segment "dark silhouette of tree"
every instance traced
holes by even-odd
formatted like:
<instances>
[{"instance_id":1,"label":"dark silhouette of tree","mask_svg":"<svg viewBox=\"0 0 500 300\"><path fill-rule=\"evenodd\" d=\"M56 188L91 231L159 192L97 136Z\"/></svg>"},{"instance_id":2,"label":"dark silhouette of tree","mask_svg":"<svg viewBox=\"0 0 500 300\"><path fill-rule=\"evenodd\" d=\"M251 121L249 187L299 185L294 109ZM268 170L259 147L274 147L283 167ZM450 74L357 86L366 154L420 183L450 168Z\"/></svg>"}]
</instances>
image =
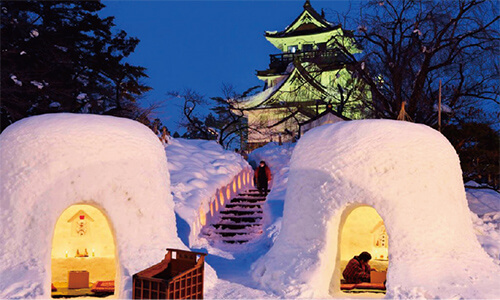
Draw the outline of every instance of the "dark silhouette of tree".
<instances>
[{"instance_id":1,"label":"dark silhouette of tree","mask_svg":"<svg viewBox=\"0 0 500 300\"><path fill-rule=\"evenodd\" d=\"M344 48L344 52L352 62L358 77L369 85L372 95L366 105L373 117L396 119L404 102L406 102L406 112L413 121L435 126L437 119L437 107L439 79L443 82L442 96L444 107L455 117L464 119L475 117L470 114L471 108L482 108L490 103L494 104L493 109L478 111L478 114L491 113L490 119L498 120L498 109L500 88L498 84L499 76L498 58L500 53L499 42L499 21L498 2L486 0L468 1L446 1L379 0L366 2L362 7L359 19L355 21L359 28L354 36L364 51L359 55L352 55ZM338 48L344 47L339 43Z\"/></svg>"},{"instance_id":2,"label":"dark silhouette of tree","mask_svg":"<svg viewBox=\"0 0 500 300\"><path fill-rule=\"evenodd\" d=\"M500 146L500 141L498 137L498 133L486 124L470 122L456 125L450 125L444 128L443 133L450 141L459 154L461 166L463 173L464 181L474 180L479 183L486 183L498 189L500 186L500 176L499 172L500 168L499 164L500 160L499 152Z\"/></svg>"},{"instance_id":3,"label":"dark silhouette of tree","mask_svg":"<svg viewBox=\"0 0 500 300\"><path fill-rule=\"evenodd\" d=\"M192 90L187 89L183 93L175 92L170 92L169 96L175 98L179 98L184 100L183 108L184 120L180 125L184 127L188 131L182 136L188 138L194 138L211 140L215 140L227 150L234 142L241 142L242 138L246 137L247 130L257 130L249 125L244 114L245 110L238 105L243 99L256 90L258 86L250 88L241 94L236 93L231 85L222 84L222 96L216 97L211 97L209 102L204 96ZM202 113L200 108L209 108L211 112L206 116Z\"/></svg>"},{"instance_id":4,"label":"dark silhouette of tree","mask_svg":"<svg viewBox=\"0 0 500 300\"><path fill-rule=\"evenodd\" d=\"M139 42L137 38L128 37L124 30L114 34L113 17L101 18L96 14L105 6L98 1L1 1L1 81L2 87L1 94L2 130L10 123L28 116L53 112L68 112L106 114L144 120L145 112L137 105L136 100L145 92L152 89L140 82L146 77L145 68L124 63L124 59L132 53Z\"/></svg>"}]
</instances>

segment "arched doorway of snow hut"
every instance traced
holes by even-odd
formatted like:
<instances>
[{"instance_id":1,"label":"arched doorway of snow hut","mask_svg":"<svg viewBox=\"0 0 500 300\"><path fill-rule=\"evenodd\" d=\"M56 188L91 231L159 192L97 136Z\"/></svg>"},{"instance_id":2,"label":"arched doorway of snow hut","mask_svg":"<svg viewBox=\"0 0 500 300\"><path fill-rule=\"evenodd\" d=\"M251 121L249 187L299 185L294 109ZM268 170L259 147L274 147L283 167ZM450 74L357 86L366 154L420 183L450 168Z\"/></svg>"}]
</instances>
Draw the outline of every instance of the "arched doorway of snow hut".
<instances>
[{"instance_id":1,"label":"arched doorway of snow hut","mask_svg":"<svg viewBox=\"0 0 500 300\"><path fill-rule=\"evenodd\" d=\"M349 260L365 251L369 252L372 257L369 263L371 267L377 271L377 274L373 274L372 282L383 282L384 272L387 273L389 260L388 261L389 253L388 236L383 219L372 206L358 204L346 208L342 214L339 226L338 246L337 253L336 264L332 278L330 292L340 291L340 285L344 278L342 274ZM361 289L364 291L369 291L369 289Z\"/></svg>"},{"instance_id":2,"label":"arched doorway of snow hut","mask_svg":"<svg viewBox=\"0 0 500 300\"><path fill-rule=\"evenodd\" d=\"M114 283L117 271L116 247L113 231L107 218L101 210L91 205L83 204L77 204L69 207L61 214L55 226L52 244L51 259L51 277L53 288L52 297L77 296L91 296L96 295L103 296L100 292L96 294L91 291L94 283L101 282L99 286L104 286ZM108 295L112 293L107 291Z\"/></svg>"}]
</instances>

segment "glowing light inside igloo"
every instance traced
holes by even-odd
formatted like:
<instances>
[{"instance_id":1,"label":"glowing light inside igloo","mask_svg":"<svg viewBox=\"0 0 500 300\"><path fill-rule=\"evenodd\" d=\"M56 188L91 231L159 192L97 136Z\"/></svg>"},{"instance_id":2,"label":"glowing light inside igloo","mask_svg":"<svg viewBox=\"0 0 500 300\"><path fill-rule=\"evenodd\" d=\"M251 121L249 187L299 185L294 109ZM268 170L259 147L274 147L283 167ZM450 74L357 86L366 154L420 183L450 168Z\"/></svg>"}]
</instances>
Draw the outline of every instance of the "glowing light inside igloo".
<instances>
[{"instance_id":1,"label":"glowing light inside igloo","mask_svg":"<svg viewBox=\"0 0 500 300\"><path fill-rule=\"evenodd\" d=\"M371 267L380 272L386 272L388 267L388 252L389 248L388 241L388 237L383 220L374 208L370 206L360 206L353 209L347 216L341 229L340 248L340 259L341 273L345 268L350 259L364 251L369 252L372 257L369 263Z\"/></svg>"},{"instance_id":2,"label":"glowing light inside igloo","mask_svg":"<svg viewBox=\"0 0 500 300\"><path fill-rule=\"evenodd\" d=\"M67 289L71 290L83 286L90 288L92 284L101 281L114 281L116 274L116 252L113 232L105 215L97 208L90 205L79 204L70 206L60 216L55 226L53 239L51 256L52 276L52 283L59 291Z\"/></svg>"}]
</instances>

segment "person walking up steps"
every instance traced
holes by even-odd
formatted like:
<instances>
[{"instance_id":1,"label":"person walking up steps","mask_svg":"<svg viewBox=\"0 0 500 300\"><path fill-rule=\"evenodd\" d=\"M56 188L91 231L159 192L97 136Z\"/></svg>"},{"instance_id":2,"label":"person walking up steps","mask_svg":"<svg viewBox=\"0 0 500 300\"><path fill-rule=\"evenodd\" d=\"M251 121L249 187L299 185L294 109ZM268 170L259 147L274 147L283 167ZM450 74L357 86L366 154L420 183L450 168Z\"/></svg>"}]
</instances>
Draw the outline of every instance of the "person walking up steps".
<instances>
[{"instance_id":1,"label":"person walking up steps","mask_svg":"<svg viewBox=\"0 0 500 300\"><path fill-rule=\"evenodd\" d=\"M268 188L268 184L271 180L272 179L271 172L269 168L264 161L261 161L259 166L255 171L255 181L260 194L267 195Z\"/></svg>"}]
</instances>

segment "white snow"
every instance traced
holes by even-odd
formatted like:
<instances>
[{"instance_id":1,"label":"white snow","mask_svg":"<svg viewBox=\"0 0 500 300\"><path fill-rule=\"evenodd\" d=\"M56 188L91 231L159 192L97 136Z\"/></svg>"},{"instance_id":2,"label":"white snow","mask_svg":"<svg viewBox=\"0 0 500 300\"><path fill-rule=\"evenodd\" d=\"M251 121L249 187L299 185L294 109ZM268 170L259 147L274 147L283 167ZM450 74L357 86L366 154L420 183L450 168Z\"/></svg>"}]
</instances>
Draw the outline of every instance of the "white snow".
<instances>
[{"instance_id":1,"label":"white snow","mask_svg":"<svg viewBox=\"0 0 500 300\"><path fill-rule=\"evenodd\" d=\"M61 104L59 102L55 101L53 103L52 101L49 105L50 108L60 108L61 106Z\"/></svg>"},{"instance_id":2,"label":"white snow","mask_svg":"<svg viewBox=\"0 0 500 300\"><path fill-rule=\"evenodd\" d=\"M37 29L34 29L30 31L30 35L32 38L40 36L39 35L39 33Z\"/></svg>"},{"instance_id":3,"label":"white snow","mask_svg":"<svg viewBox=\"0 0 500 300\"><path fill-rule=\"evenodd\" d=\"M476 237L465 195L458 158L453 148L441 134L428 127L407 122L380 120L343 122L319 127L308 132L298 143L293 154L283 216L282 229L271 250L253 265L253 276L264 290L272 291L283 297L328 297L332 294L343 297L339 290L340 276L338 268L338 238L342 213L360 204L369 205L376 209L384 221L389 237L389 265L387 298L496 298L500 294L500 269L481 247Z\"/></svg>"},{"instance_id":4,"label":"white snow","mask_svg":"<svg viewBox=\"0 0 500 300\"><path fill-rule=\"evenodd\" d=\"M19 80L18 80L16 75L12 75L10 76L11 80L13 80L16 85L21 86L22 86L22 82Z\"/></svg>"},{"instance_id":5,"label":"white snow","mask_svg":"<svg viewBox=\"0 0 500 300\"><path fill-rule=\"evenodd\" d=\"M64 52L67 52L68 50L68 48L66 47L61 46L57 45L55 45L53 46L60 50Z\"/></svg>"},{"instance_id":6,"label":"white snow","mask_svg":"<svg viewBox=\"0 0 500 300\"><path fill-rule=\"evenodd\" d=\"M169 159L168 165L171 177L171 188L175 204L175 211L182 220L179 231L179 234L184 242L192 247L194 245L189 243L188 238L197 217L200 206L207 213L210 199L214 196L217 189L228 184L239 172L249 166L241 155L232 151L225 150L218 144L214 141L198 140L190 140L178 138L172 140L166 147L166 152ZM195 243L198 241L190 241Z\"/></svg>"},{"instance_id":7,"label":"white snow","mask_svg":"<svg viewBox=\"0 0 500 300\"><path fill-rule=\"evenodd\" d=\"M2 244L0 250L0 298L50 298L51 274L51 253L53 232L57 219L66 208L74 204L90 204L100 209L107 216L115 235L118 268L115 282L118 298L127 298L131 296L131 283L133 274L162 260L167 247L186 249L177 235L173 201L170 192L170 181L164 148L152 131L140 123L126 119L105 116L65 114L48 114L24 119L8 127L0 136L0 167L1 171L0 190L0 240Z\"/></svg>"},{"instance_id":8,"label":"white snow","mask_svg":"<svg viewBox=\"0 0 500 300\"><path fill-rule=\"evenodd\" d=\"M80 100L84 100L87 96L87 94L85 93L80 93L77 97L76 99L82 101Z\"/></svg>"},{"instance_id":9,"label":"white snow","mask_svg":"<svg viewBox=\"0 0 500 300\"><path fill-rule=\"evenodd\" d=\"M447 113L451 113L453 112L452 108L445 104L442 104L441 107L441 111ZM438 104L434 104L433 106L433 110L437 112L438 110L439 112L439 108Z\"/></svg>"},{"instance_id":10,"label":"white snow","mask_svg":"<svg viewBox=\"0 0 500 300\"><path fill-rule=\"evenodd\" d=\"M341 213L356 202L372 205L383 218L388 231L390 260L387 298L496 298L500 293L498 286L500 263L500 192L467 182L468 209L456 154L451 146L439 133L425 126L393 121L351 121L344 124L326 125L309 131L297 145L271 143L250 153L249 160L254 167L261 159L267 162L273 174L272 190L266 199L264 233L256 240L240 247L214 248L202 239L191 241L191 248L205 248L209 253L205 270L205 299L330 297L330 280L335 286L336 243ZM160 261L167 247L185 249L191 229L200 207L205 207L217 189L228 184L247 164L239 154L224 149L213 141L172 139L164 151L157 137L144 125L125 119L90 115L52 114L25 119L9 127L0 137L0 220L5 226L0 227L0 241L7 241L0 248L0 298L50 298L50 251L54 225L64 208L76 203L91 203L102 209L113 225L120 268L117 275L118 298L130 297L132 274ZM347 297L334 289L334 296ZM357 295L368 299L369 294Z\"/></svg>"},{"instance_id":11,"label":"white snow","mask_svg":"<svg viewBox=\"0 0 500 300\"><path fill-rule=\"evenodd\" d=\"M34 80L30 82L31 84L35 86L39 89L42 89L44 86L44 84L40 82Z\"/></svg>"},{"instance_id":12,"label":"white snow","mask_svg":"<svg viewBox=\"0 0 500 300\"><path fill-rule=\"evenodd\" d=\"M280 79L278 83L273 86L268 88L261 92L251 96L241 99L241 100L237 105L238 107L243 108L251 108L256 107L260 105L266 100L276 91L281 87L288 77L290 75L283 75Z\"/></svg>"}]
</instances>

